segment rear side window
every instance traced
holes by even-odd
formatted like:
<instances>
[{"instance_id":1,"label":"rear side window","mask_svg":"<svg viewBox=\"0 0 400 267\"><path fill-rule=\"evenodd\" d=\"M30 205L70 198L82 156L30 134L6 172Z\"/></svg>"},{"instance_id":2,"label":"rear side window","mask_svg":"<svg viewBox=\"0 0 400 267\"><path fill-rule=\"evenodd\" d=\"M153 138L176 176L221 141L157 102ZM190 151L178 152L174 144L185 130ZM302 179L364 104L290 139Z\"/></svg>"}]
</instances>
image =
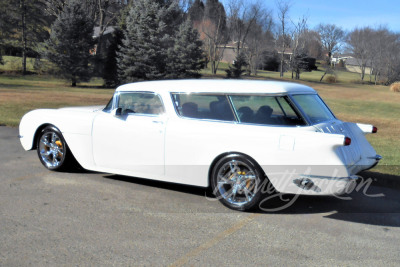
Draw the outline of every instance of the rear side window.
<instances>
[{"instance_id":1,"label":"rear side window","mask_svg":"<svg viewBox=\"0 0 400 267\"><path fill-rule=\"evenodd\" d=\"M119 95L118 103L117 107L122 109L122 115L135 114L149 114L156 115L164 113L164 109L163 105L159 96L153 93L141 92L124 92Z\"/></svg>"},{"instance_id":2,"label":"rear side window","mask_svg":"<svg viewBox=\"0 0 400 267\"><path fill-rule=\"evenodd\" d=\"M173 99L178 113L181 116L190 118L205 119L217 120L228 121L234 121L235 119L232 109L227 96L223 95L214 95L192 94L172 94Z\"/></svg>"},{"instance_id":3,"label":"rear side window","mask_svg":"<svg viewBox=\"0 0 400 267\"><path fill-rule=\"evenodd\" d=\"M286 96L274 96L252 95L234 95L230 97L232 104L238 115L239 122L244 123L248 123L270 125L282 125L286 126L305 125L305 122L292 106L289 100Z\"/></svg>"}]
</instances>

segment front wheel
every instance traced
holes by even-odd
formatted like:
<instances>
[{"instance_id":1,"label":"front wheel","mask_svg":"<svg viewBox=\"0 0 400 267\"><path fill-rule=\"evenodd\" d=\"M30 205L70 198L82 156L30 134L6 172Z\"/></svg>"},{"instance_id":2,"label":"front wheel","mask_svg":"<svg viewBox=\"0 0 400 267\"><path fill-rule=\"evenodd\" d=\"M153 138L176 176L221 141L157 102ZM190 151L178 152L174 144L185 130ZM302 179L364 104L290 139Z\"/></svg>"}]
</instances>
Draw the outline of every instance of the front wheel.
<instances>
[{"instance_id":1,"label":"front wheel","mask_svg":"<svg viewBox=\"0 0 400 267\"><path fill-rule=\"evenodd\" d=\"M70 162L70 152L64 139L60 131L56 127L52 126L47 126L41 131L37 140L37 150L38 156L41 162L47 169L57 171L65 170Z\"/></svg>"},{"instance_id":2,"label":"front wheel","mask_svg":"<svg viewBox=\"0 0 400 267\"><path fill-rule=\"evenodd\" d=\"M215 165L212 171L211 181L213 192L218 199L226 206L235 210L242 210L242 211L255 209L261 200L263 182L267 179L259 166L252 160L242 155L235 154L226 156L219 160Z\"/></svg>"}]
</instances>

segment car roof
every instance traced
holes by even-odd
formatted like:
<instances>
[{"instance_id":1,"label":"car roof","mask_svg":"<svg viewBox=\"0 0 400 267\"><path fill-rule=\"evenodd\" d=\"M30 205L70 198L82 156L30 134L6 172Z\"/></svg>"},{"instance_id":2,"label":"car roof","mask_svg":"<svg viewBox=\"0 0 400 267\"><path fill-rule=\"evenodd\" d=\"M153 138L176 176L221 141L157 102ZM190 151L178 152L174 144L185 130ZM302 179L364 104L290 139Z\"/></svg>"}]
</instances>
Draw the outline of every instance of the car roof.
<instances>
[{"instance_id":1,"label":"car roof","mask_svg":"<svg viewBox=\"0 0 400 267\"><path fill-rule=\"evenodd\" d=\"M243 80L222 80L200 79L194 79L192 80L172 80L150 81L131 83L119 86L116 90L117 92L126 91L151 91L157 93L168 91L169 92L192 93L196 92L199 93L230 93L234 94L243 93L263 94L290 93L290 94L297 93L316 93L316 91L310 87L300 84L287 82L267 81Z\"/></svg>"}]
</instances>

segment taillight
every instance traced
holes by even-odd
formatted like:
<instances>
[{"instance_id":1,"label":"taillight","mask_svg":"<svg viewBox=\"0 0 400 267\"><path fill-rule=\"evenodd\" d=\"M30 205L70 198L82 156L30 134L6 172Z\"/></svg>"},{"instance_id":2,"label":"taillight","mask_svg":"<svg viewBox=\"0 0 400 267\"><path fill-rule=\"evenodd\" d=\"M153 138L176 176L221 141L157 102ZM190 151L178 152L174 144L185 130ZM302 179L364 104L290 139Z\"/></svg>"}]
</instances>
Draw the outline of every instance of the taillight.
<instances>
[{"instance_id":1,"label":"taillight","mask_svg":"<svg viewBox=\"0 0 400 267\"><path fill-rule=\"evenodd\" d=\"M377 127L373 126L372 133L377 133L378 129Z\"/></svg>"},{"instance_id":2,"label":"taillight","mask_svg":"<svg viewBox=\"0 0 400 267\"><path fill-rule=\"evenodd\" d=\"M349 146L351 143L351 138L347 137L345 137L344 142L344 146Z\"/></svg>"}]
</instances>

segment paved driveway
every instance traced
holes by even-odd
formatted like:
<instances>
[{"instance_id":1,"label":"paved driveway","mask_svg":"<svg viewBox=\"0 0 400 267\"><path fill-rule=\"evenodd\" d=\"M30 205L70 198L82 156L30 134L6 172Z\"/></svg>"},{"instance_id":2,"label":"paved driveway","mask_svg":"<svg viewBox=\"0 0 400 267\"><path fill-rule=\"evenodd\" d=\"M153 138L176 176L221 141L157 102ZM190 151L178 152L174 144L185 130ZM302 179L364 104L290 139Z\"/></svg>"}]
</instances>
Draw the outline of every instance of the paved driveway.
<instances>
[{"instance_id":1,"label":"paved driveway","mask_svg":"<svg viewBox=\"0 0 400 267\"><path fill-rule=\"evenodd\" d=\"M231 211L212 199L206 197L204 189L174 185L134 178L98 173L59 173L47 171L40 163L35 151L25 152L19 144L17 128L0 127L0 266L19 266L92 265L143 266L186 265L190 266L263 265L364 265L393 266L400 265L400 191L373 186L364 191L365 187L350 194L351 200L343 200L331 197L300 197L288 208L277 213L247 213ZM376 198L367 195L382 195Z\"/></svg>"}]
</instances>

